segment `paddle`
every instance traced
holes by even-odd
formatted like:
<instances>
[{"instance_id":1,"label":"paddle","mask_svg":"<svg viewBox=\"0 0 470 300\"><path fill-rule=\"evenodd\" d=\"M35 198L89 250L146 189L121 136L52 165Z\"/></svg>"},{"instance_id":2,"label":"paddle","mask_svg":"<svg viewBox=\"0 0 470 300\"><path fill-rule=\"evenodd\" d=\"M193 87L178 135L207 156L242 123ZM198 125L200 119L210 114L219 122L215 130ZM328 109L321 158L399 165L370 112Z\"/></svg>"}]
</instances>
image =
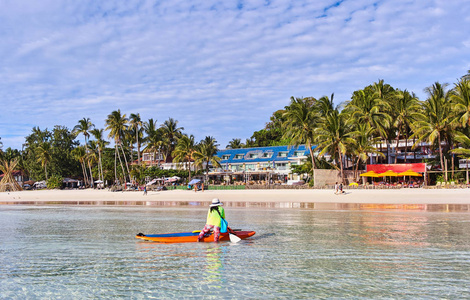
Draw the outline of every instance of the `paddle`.
<instances>
[{"instance_id":1,"label":"paddle","mask_svg":"<svg viewBox=\"0 0 470 300\"><path fill-rule=\"evenodd\" d=\"M232 243L236 243L240 241L242 239L238 237L230 227L228 227L229 236L230 240Z\"/></svg>"}]
</instances>

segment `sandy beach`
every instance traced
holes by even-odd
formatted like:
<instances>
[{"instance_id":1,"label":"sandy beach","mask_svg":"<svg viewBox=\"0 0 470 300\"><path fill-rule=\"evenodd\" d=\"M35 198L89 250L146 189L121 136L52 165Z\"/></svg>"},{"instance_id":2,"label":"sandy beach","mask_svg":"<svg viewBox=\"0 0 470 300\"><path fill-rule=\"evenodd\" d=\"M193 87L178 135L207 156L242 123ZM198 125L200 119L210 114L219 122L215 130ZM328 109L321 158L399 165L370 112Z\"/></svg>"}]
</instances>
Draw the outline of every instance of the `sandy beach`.
<instances>
[{"instance_id":1,"label":"sandy beach","mask_svg":"<svg viewBox=\"0 0 470 300\"><path fill-rule=\"evenodd\" d=\"M173 202L207 202L216 197L229 205L237 206L243 203L346 203L369 204L406 204L410 205L421 204L470 204L470 189L395 189L373 190L345 190L345 194L335 195L333 190L211 190L200 192L178 190L155 192L150 190L146 196L141 192L111 192L107 190L97 190L88 189L84 190L47 190L12 192L0 193L0 205L17 204L54 204L79 202L86 203L91 202L102 203L106 201L105 205L110 205L114 202L119 202L123 205L132 205L136 201L140 203L144 202L148 205L155 205Z\"/></svg>"}]
</instances>

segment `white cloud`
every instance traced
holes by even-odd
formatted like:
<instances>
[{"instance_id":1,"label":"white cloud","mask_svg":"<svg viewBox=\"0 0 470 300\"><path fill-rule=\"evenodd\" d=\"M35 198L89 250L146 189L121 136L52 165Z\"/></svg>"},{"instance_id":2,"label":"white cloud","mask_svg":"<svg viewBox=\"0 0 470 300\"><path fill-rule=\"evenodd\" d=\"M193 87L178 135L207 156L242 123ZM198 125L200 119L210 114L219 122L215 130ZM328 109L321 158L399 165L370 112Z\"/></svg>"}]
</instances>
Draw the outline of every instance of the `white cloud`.
<instances>
[{"instance_id":1,"label":"white cloud","mask_svg":"<svg viewBox=\"0 0 470 300\"><path fill-rule=\"evenodd\" d=\"M36 2L3 1L0 5L0 18L2 22L0 52L0 76L5 79L0 83L0 135L5 146L15 138L14 147L21 147L18 143L35 126L52 128L56 123L71 128L83 117L90 117L97 126L103 127L104 120L111 111L119 108L124 113L139 112L144 120L154 118L161 123L170 116L177 119L186 130L200 139L207 135L214 135L224 147L233 137L246 138L254 131L262 128L272 113L288 104L290 97L334 95L338 102L347 100L353 91L383 78L395 87L412 90L424 98L422 90L435 81L452 82L469 70L468 48L470 43L462 28L469 28L469 8L458 1L341 1L223 1L215 4L207 1L173 1L169 2L147 1L90 1L68 2L49 0ZM11 124L16 124L23 130L13 130Z\"/></svg>"}]
</instances>

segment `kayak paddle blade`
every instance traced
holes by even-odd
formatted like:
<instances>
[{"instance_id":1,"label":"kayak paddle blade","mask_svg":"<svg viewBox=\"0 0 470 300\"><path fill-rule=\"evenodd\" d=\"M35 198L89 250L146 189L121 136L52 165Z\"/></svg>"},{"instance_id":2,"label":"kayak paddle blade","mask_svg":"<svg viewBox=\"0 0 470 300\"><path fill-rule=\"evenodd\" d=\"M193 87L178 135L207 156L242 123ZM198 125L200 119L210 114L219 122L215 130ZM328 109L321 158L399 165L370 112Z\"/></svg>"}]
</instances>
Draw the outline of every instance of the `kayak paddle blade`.
<instances>
[{"instance_id":1,"label":"kayak paddle blade","mask_svg":"<svg viewBox=\"0 0 470 300\"><path fill-rule=\"evenodd\" d=\"M232 243L238 243L241 239L237 236L234 234L229 233L231 234L229 234L230 240Z\"/></svg>"}]
</instances>

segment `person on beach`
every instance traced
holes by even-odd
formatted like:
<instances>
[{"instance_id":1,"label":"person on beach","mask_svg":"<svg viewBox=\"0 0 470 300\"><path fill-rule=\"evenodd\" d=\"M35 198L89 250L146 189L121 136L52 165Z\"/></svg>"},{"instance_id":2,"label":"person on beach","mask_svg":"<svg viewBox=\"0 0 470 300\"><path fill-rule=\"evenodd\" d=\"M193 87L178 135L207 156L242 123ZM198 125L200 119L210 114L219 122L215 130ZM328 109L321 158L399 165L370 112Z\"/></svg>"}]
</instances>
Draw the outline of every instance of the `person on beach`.
<instances>
[{"instance_id":1,"label":"person on beach","mask_svg":"<svg viewBox=\"0 0 470 300\"><path fill-rule=\"evenodd\" d=\"M207 219L206 224L203 229L200 233L197 241L200 242L205 234L209 233L212 228L214 232L214 242L219 242L221 222L221 218L225 218L225 212L222 206L223 205L218 198L214 198L211 204L207 215Z\"/></svg>"},{"instance_id":2,"label":"person on beach","mask_svg":"<svg viewBox=\"0 0 470 300\"><path fill-rule=\"evenodd\" d=\"M148 187L144 186L144 194L142 195L147 195L147 188Z\"/></svg>"},{"instance_id":3,"label":"person on beach","mask_svg":"<svg viewBox=\"0 0 470 300\"><path fill-rule=\"evenodd\" d=\"M337 183L336 181L335 185L334 189L335 187L335 192L333 193L337 194L339 189L338 182Z\"/></svg>"}]
</instances>

